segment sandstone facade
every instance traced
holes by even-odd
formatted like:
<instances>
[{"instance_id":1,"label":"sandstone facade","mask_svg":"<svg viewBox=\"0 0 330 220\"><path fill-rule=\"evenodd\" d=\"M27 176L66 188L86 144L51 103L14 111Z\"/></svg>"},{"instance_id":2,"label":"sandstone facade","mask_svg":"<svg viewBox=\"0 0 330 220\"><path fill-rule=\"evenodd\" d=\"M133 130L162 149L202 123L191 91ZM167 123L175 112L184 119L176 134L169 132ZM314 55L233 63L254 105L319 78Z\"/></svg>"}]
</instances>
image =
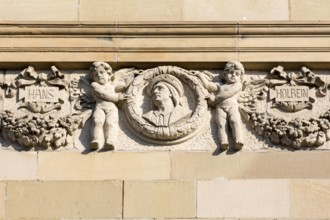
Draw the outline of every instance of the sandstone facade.
<instances>
[{"instance_id":1,"label":"sandstone facade","mask_svg":"<svg viewBox=\"0 0 330 220\"><path fill-rule=\"evenodd\" d=\"M248 0L244 1L210 0L205 1L187 0L121 0L75 0L43 1L3 0L0 5L0 110L1 116L0 157L0 220L120 219L326 219L330 217L329 202L330 106L329 102L330 44L329 2L325 0Z\"/></svg>"}]
</instances>

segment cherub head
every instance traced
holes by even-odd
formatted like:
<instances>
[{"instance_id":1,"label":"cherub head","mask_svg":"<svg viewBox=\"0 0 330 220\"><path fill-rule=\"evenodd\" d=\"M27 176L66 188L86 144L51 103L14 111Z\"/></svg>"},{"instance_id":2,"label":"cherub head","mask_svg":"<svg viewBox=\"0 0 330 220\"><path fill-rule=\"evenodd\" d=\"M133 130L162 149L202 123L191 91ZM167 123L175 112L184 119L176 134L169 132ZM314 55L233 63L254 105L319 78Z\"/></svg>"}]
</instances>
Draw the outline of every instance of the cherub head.
<instances>
[{"instance_id":1,"label":"cherub head","mask_svg":"<svg viewBox=\"0 0 330 220\"><path fill-rule=\"evenodd\" d=\"M232 84L239 81L242 82L243 80L243 76L245 72L243 65L240 62L236 61L229 61L225 66L224 71L221 78L224 81L228 84Z\"/></svg>"},{"instance_id":2,"label":"cherub head","mask_svg":"<svg viewBox=\"0 0 330 220\"><path fill-rule=\"evenodd\" d=\"M104 85L109 82L110 78L112 75L112 69L110 65L108 63L97 61L98 62L94 62L90 68L90 75L93 81L98 83L102 85Z\"/></svg>"}]
</instances>

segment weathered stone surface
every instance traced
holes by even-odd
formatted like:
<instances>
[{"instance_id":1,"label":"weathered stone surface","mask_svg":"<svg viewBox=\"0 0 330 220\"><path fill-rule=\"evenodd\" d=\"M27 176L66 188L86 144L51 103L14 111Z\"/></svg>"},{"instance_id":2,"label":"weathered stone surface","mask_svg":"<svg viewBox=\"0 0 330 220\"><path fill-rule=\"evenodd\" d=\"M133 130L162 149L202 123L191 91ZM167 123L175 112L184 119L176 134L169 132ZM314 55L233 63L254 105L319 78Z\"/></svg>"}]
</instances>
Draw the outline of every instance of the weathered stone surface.
<instances>
[{"instance_id":1,"label":"weathered stone surface","mask_svg":"<svg viewBox=\"0 0 330 220\"><path fill-rule=\"evenodd\" d=\"M4 138L15 150L26 150L35 149L33 150L57 149L66 146L73 146L72 141L71 133L79 127L79 118L70 115L71 111L70 106L68 88L68 81L69 75L52 66L47 70L36 70L33 66L29 66L20 71L10 70L6 71L5 78L6 86L3 86L6 91L6 95L4 101L4 113L2 116L2 129Z\"/></svg>"},{"instance_id":2,"label":"weathered stone surface","mask_svg":"<svg viewBox=\"0 0 330 220\"><path fill-rule=\"evenodd\" d=\"M196 217L196 188L195 182L184 182L176 181L142 182L125 181L124 196L124 218L192 218Z\"/></svg>"},{"instance_id":3,"label":"weathered stone surface","mask_svg":"<svg viewBox=\"0 0 330 220\"><path fill-rule=\"evenodd\" d=\"M37 178L37 153L35 152L18 152L7 150L1 150L0 153L0 179L3 180L36 180Z\"/></svg>"},{"instance_id":4,"label":"weathered stone surface","mask_svg":"<svg viewBox=\"0 0 330 220\"><path fill-rule=\"evenodd\" d=\"M289 9L288 0L273 1L269 0L264 1L262 0L250 0L244 1L234 0L224 0L220 1L214 0L210 0L201 2L197 0L183 0L183 20L188 21L220 21L218 20L227 21L250 20L289 20Z\"/></svg>"},{"instance_id":5,"label":"weathered stone surface","mask_svg":"<svg viewBox=\"0 0 330 220\"><path fill-rule=\"evenodd\" d=\"M290 198L291 199L290 206L290 210L291 216L289 217L300 219L300 218L313 219L326 219L330 218L329 204L330 198L330 191L329 189L330 185L330 181L326 179L320 179L318 180L292 180L290 184L290 193L291 191Z\"/></svg>"},{"instance_id":6,"label":"weathered stone surface","mask_svg":"<svg viewBox=\"0 0 330 220\"><path fill-rule=\"evenodd\" d=\"M303 152L264 152L254 153L240 152L233 155L229 155L221 154L217 156L213 156L209 153L199 153L175 152L171 153L171 179L184 179L188 180L199 179L211 179L218 178L239 179L272 178L270 179L311 178L330 178L330 160L329 158L330 154L324 151L318 152Z\"/></svg>"},{"instance_id":7,"label":"weathered stone surface","mask_svg":"<svg viewBox=\"0 0 330 220\"><path fill-rule=\"evenodd\" d=\"M164 48L181 50L184 49L188 50L193 48L200 50L201 48L220 47L218 48L224 47L222 48L229 47L237 47L237 39L234 39L227 36L218 37L216 38L212 37L206 38L194 37L194 38L179 36L175 36L177 37L172 37L167 39L165 42L163 38L158 37L148 38L147 39L143 38L127 38L117 37L117 43L118 49L121 50L130 47L131 49L140 50L141 48L150 49Z\"/></svg>"},{"instance_id":8,"label":"weathered stone surface","mask_svg":"<svg viewBox=\"0 0 330 220\"><path fill-rule=\"evenodd\" d=\"M290 3L290 12L291 12L290 16L290 20L299 21L297 20L304 21L329 21L330 19L329 11L328 10L330 6L330 2L326 0L291 0Z\"/></svg>"},{"instance_id":9,"label":"weathered stone surface","mask_svg":"<svg viewBox=\"0 0 330 220\"><path fill-rule=\"evenodd\" d=\"M285 218L289 217L290 206L289 185L287 180L230 180L232 181L218 179L220 180L208 181L197 181L197 218L217 218L226 217L249 218L269 218L273 217L276 218L280 217Z\"/></svg>"},{"instance_id":10,"label":"weathered stone surface","mask_svg":"<svg viewBox=\"0 0 330 220\"><path fill-rule=\"evenodd\" d=\"M21 181L19 182L8 182L7 190L6 211L6 218L11 219L16 219L23 218L27 219L34 218L39 219L64 218L94 218L98 219L107 218L120 218L122 214L122 182L113 181L91 182L45 182Z\"/></svg>"},{"instance_id":11,"label":"weathered stone surface","mask_svg":"<svg viewBox=\"0 0 330 220\"><path fill-rule=\"evenodd\" d=\"M119 1L111 0L96 0L98 1L80 0L80 13L79 20L82 21L177 21L181 20L182 14L181 5L181 1L173 0L157 0L159 1L143 0L134 1L126 0Z\"/></svg>"},{"instance_id":12,"label":"weathered stone surface","mask_svg":"<svg viewBox=\"0 0 330 220\"><path fill-rule=\"evenodd\" d=\"M243 65L237 61L233 61L226 63L223 73L220 77L217 78L217 82L212 82L205 74L199 73L197 75L202 82L204 86L208 91L208 96L209 105L213 105L215 108L215 120L217 123L217 132L220 144L220 147L222 151L228 150L229 146L229 135L232 135L233 139L233 149L237 150L241 150L244 144L242 126L241 114L239 111L238 103L242 92L243 83L243 79L245 72Z\"/></svg>"},{"instance_id":13,"label":"weathered stone surface","mask_svg":"<svg viewBox=\"0 0 330 220\"><path fill-rule=\"evenodd\" d=\"M9 0L5 0L1 2L0 9L0 20L3 21L78 21L78 5L76 0L61 0L57 1L47 0L30 0L32 1L16 0L13 1Z\"/></svg>"},{"instance_id":14,"label":"weathered stone surface","mask_svg":"<svg viewBox=\"0 0 330 220\"><path fill-rule=\"evenodd\" d=\"M136 52L131 52L127 51L123 52L119 51L118 54L118 61L123 62L165 62L163 61L170 62L200 62L204 60L208 60L212 62L217 62L220 60L235 60L238 56L238 52L228 51L230 52L224 51L216 52L208 51L202 52L204 53L198 52L190 52L182 57L182 52L171 51L162 53L157 52L149 51L142 53L137 54Z\"/></svg>"},{"instance_id":15,"label":"weathered stone surface","mask_svg":"<svg viewBox=\"0 0 330 220\"><path fill-rule=\"evenodd\" d=\"M38 165L38 178L42 180L108 180L112 179L125 180L153 180L170 179L170 157L168 152L154 152L142 153L119 152L113 153L109 152L99 153L91 153L86 155L76 152L39 152Z\"/></svg>"},{"instance_id":16,"label":"weathered stone surface","mask_svg":"<svg viewBox=\"0 0 330 220\"><path fill-rule=\"evenodd\" d=\"M270 51L264 50L257 53L256 54L257 51L254 47L254 49L247 51L241 51L239 54L239 60L242 62L280 62L284 60L287 62L325 62L327 61L326 57L330 55L330 53L329 52L319 53L314 51L298 52L290 50L286 51L284 52L286 53L281 53L269 50Z\"/></svg>"},{"instance_id":17,"label":"weathered stone surface","mask_svg":"<svg viewBox=\"0 0 330 220\"><path fill-rule=\"evenodd\" d=\"M4 182L0 182L0 219L5 219L5 210L6 194L6 183Z\"/></svg>"},{"instance_id":18,"label":"weathered stone surface","mask_svg":"<svg viewBox=\"0 0 330 220\"><path fill-rule=\"evenodd\" d=\"M79 53L74 52L70 53L64 53L56 51L51 51L43 52L42 55L38 52L25 52L24 54L21 52L17 52L13 51L15 52L0 54L0 57L2 61L7 61L26 62L28 58L29 62L39 62L46 61L58 62L62 62L68 60L72 62L92 62L95 60L108 60L114 62L117 60L115 52L105 52L101 51L97 52L93 51L84 53L79 52Z\"/></svg>"}]
</instances>

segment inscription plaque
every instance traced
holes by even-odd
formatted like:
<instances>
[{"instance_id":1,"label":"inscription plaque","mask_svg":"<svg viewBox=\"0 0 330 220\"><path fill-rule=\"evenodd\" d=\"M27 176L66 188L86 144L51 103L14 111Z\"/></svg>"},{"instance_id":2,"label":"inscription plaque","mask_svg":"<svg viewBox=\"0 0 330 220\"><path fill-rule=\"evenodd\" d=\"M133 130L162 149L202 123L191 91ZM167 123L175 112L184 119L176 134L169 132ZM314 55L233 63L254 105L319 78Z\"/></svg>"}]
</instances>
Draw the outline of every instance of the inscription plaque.
<instances>
[{"instance_id":1,"label":"inscription plaque","mask_svg":"<svg viewBox=\"0 0 330 220\"><path fill-rule=\"evenodd\" d=\"M25 101L26 102L58 102L59 97L58 96L59 88L57 87L45 87L33 86L29 86L31 87L27 87L24 89L19 89L19 100L23 99L24 97Z\"/></svg>"},{"instance_id":2,"label":"inscription plaque","mask_svg":"<svg viewBox=\"0 0 330 220\"><path fill-rule=\"evenodd\" d=\"M275 92L274 90L270 90L270 99L276 98L275 99L276 102L291 101L309 101L309 97L313 96L314 93L315 95L315 89L310 90L308 86L276 86L275 88ZM312 91L313 90L314 90L314 92Z\"/></svg>"}]
</instances>

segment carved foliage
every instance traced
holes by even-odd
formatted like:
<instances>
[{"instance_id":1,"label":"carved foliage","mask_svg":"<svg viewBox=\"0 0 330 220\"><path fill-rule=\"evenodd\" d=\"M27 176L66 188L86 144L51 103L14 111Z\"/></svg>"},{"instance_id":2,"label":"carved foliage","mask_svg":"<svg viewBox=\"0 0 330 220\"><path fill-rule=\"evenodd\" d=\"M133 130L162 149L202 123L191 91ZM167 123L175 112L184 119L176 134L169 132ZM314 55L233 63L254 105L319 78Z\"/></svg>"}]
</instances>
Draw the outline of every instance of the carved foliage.
<instances>
[{"instance_id":1,"label":"carved foliage","mask_svg":"<svg viewBox=\"0 0 330 220\"><path fill-rule=\"evenodd\" d=\"M24 148L27 150L33 147L37 150L50 148L56 149L60 147L64 147L68 142L68 136L73 134L71 133L79 128L81 124L81 119L78 117L70 116L59 118L53 118L52 116L32 115L26 115L23 117L16 118L12 111L6 111L2 118L3 133L5 137L16 143L20 144Z\"/></svg>"},{"instance_id":2,"label":"carved foliage","mask_svg":"<svg viewBox=\"0 0 330 220\"><path fill-rule=\"evenodd\" d=\"M4 137L20 145L23 149L28 150L33 147L36 149L46 149L50 147L54 149L67 145L68 138L81 124L81 118L69 115L60 117L55 114L50 115L53 111L57 111L61 110L64 101L58 94L60 90L67 88L67 84L62 73L53 65L49 74L36 72L32 66L25 69L16 77L14 82L2 85L6 91L6 98L14 98L18 91L17 101L19 104L18 109L24 108L31 113L13 114L18 110L6 111L2 116L2 132Z\"/></svg>"},{"instance_id":3,"label":"carved foliage","mask_svg":"<svg viewBox=\"0 0 330 220\"><path fill-rule=\"evenodd\" d=\"M270 75L261 80L254 80L246 84L239 101L240 103L241 111L256 133L269 139L272 143L281 145L285 147L297 149L305 147L317 147L323 145L326 141L330 140L330 110L317 118L305 119L296 119L288 121L282 118L276 117L267 113L264 107L266 105L267 97L267 92L276 85L282 85L287 84L291 86L306 85L310 88L316 88L316 96L325 96L327 93L327 89L328 85L317 76L305 67L304 66L298 74L292 73L287 74L282 67L277 67L272 70ZM273 103L273 107L278 107L283 110L292 111L295 109L297 111L306 108L311 108L314 100L310 98L309 101L301 102L287 102Z\"/></svg>"}]
</instances>

